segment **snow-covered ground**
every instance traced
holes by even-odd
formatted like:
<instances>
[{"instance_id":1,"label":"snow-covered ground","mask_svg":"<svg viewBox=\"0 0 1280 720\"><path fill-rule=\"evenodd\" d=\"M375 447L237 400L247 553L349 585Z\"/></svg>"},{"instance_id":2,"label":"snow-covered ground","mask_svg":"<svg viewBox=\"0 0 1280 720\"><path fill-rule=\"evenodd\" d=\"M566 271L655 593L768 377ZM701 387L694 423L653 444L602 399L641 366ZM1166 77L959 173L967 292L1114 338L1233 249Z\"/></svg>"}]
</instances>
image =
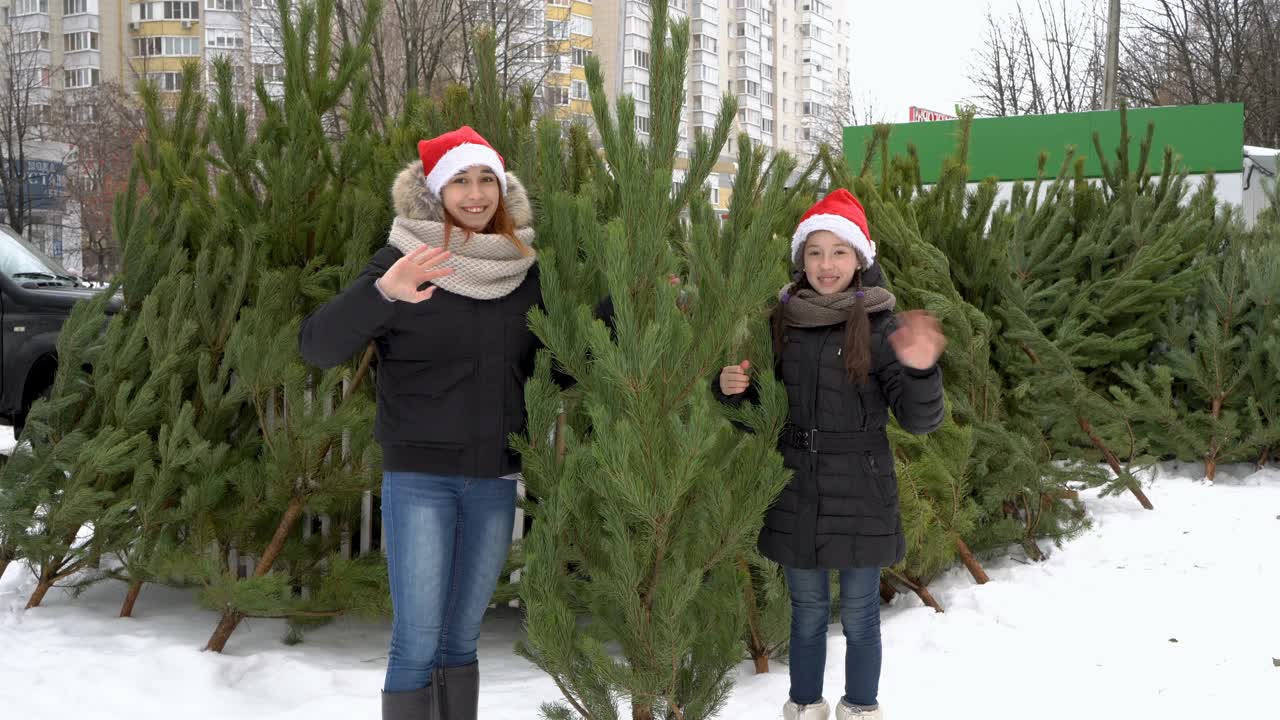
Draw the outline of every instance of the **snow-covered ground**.
<instances>
[{"instance_id":1,"label":"snow-covered ground","mask_svg":"<svg viewBox=\"0 0 1280 720\"><path fill-rule=\"evenodd\" d=\"M1280 710L1280 471L1229 470L1212 486L1196 481L1202 467L1164 466L1148 492L1157 510L1146 513L1130 495L1104 499L1085 494L1096 527L1037 565L1011 558L986 562L992 582L979 588L959 569L930 586L948 612L939 616L911 596L900 596L884 612L884 665L881 700L891 720L1172 719L1275 720ZM34 582L24 567L14 564L0 582L0 717L36 720L68 718L174 719L298 718L307 720L377 718L388 634L387 623L343 621L311 633L300 647L282 644L283 622L251 620L238 629L223 656L200 651L216 617L196 605L190 593L147 587L132 619L117 619L123 586L99 584L77 599L53 591L38 610L22 610ZM554 684L510 650L521 628L517 610L494 611L483 632L481 719L535 720L540 702L558 700ZM745 662L723 719L777 719L788 688L786 666L777 662L769 675L756 676ZM836 699L843 688L843 637L833 625L827 667L827 698Z\"/></svg>"}]
</instances>

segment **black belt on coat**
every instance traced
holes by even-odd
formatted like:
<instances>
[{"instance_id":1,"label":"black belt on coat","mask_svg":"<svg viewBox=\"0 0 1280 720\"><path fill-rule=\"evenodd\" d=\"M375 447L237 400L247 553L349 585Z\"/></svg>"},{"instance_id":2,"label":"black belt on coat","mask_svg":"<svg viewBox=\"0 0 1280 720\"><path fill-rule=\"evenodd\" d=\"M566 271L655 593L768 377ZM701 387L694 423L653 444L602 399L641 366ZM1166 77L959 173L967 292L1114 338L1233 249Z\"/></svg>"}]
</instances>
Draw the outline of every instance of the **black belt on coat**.
<instances>
[{"instance_id":1,"label":"black belt on coat","mask_svg":"<svg viewBox=\"0 0 1280 720\"><path fill-rule=\"evenodd\" d=\"M860 432L829 432L816 429L806 429L788 423L784 428L780 437L780 442L811 453L832 454L887 454L891 451L886 432L882 429Z\"/></svg>"}]
</instances>

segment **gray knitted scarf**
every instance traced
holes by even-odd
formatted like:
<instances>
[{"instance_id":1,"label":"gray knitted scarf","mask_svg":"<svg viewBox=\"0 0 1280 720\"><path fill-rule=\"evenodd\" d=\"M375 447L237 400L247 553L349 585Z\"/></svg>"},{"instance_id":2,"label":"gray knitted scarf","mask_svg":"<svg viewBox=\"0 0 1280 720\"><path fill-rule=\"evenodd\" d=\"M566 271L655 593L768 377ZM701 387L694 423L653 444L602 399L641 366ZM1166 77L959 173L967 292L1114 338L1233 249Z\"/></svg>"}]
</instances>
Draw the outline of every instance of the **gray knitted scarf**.
<instances>
[{"instance_id":1,"label":"gray knitted scarf","mask_svg":"<svg viewBox=\"0 0 1280 720\"><path fill-rule=\"evenodd\" d=\"M848 319L849 311L855 307L857 300L855 288L851 288L843 292L829 295L822 295L809 287L797 291L793 283L780 290L779 298L783 306L783 317L786 325L794 327L823 327L845 323ZM892 310L896 305L896 297L884 287L872 286L862 288L865 311L869 314L885 310Z\"/></svg>"},{"instance_id":2,"label":"gray knitted scarf","mask_svg":"<svg viewBox=\"0 0 1280 720\"><path fill-rule=\"evenodd\" d=\"M536 260L536 253L532 248L536 235L531 227L516 229L515 236L530 249L528 255L522 254L506 236L499 234L472 233L468 236L464 229L455 226L451 234L448 250L452 257L443 265L454 269L453 273L433 281L433 284L449 292L475 299L488 300L507 296L524 281L527 272ZM418 220L397 216L394 221L388 239L388 244L407 254L419 246L444 247L444 223L431 220Z\"/></svg>"}]
</instances>

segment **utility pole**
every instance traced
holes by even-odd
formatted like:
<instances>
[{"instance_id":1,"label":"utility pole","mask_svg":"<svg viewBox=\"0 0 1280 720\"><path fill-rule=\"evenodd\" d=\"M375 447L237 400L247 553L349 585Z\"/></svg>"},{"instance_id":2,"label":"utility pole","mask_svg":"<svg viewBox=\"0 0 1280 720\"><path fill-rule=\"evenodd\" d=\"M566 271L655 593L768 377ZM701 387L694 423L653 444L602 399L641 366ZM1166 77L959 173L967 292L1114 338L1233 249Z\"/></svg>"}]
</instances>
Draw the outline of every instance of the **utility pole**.
<instances>
[{"instance_id":1,"label":"utility pole","mask_svg":"<svg viewBox=\"0 0 1280 720\"><path fill-rule=\"evenodd\" d=\"M1120 16L1120 0L1110 0L1104 76L1103 109L1112 110L1116 108L1116 96Z\"/></svg>"}]
</instances>

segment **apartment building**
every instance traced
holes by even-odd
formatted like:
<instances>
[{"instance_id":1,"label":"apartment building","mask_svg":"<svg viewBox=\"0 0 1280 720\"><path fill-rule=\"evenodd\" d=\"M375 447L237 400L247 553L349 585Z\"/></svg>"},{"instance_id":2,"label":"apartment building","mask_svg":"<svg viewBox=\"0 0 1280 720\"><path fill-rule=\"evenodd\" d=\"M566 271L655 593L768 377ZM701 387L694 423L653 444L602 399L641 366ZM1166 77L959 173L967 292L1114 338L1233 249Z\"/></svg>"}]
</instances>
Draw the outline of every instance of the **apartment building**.
<instances>
[{"instance_id":1,"label":"apartment building","mask_svg":"<svg viewBox=\"0 0 1280 720\"><path fill-rule=\"evenodd\" d=\"M595 21L595 4L587 0L546 0L544 27L548 41L544 60L547 64L543 90L546 108L564 123L580 122L590 125L592 112L585 71L586 60L594 53Z\"/></svg>"},{"instance_id":2,"label":"apartment building","mask_svg":"<svg viewBox=\"0 0 1280 720\"><path fill-rule=\"evenodd\" d=\"M689 18L691 44L681 136L684 158L678 158L676 182L682 182L689 143L699 135L713 131L723 94L735 95L739 106L734 133L744 132L756 142L773 151L785 150L806 162L817 153L817 128L823 123L837 122L833 103L848 101L851 76L852 3L832 0L671 0L669 12L672 19ZM604 68L607 94L612 102L625 93L636 99L638 131L648 133L651 116L649 35L652 9L648 0L594 0L594 48ZM713 203L727 209L735 168L736 144L730 142L708 182Z\"/></svg>"},{"instance_id":3,"label":"apartment building","mask_svg":"<svg viewBox=\"0 0 1280 720\"><path fill-rule=\"evenodd\" d=\"M4 47L10 111L22 111L30 120L23 147L29 160L25 176L32 201L26 235L39 248L64 262L73 271L79 270L80 240L77 210L55 189L64 184L72 146L48 138L53 108L61 104L74 122L93 122L96 111L88 96L93 89L111 81L134 90L141 78L151 79L162 93L177 94L182 88L182 65L194 61L201 64L204 84L213 93L212 60L230 56L236 82L248 98L254 75L263 77L269 93L283 93L283 66L277 9L274 0L168 0L133 2L126 0L0 0L0 46Z\"/></svg>"}]
</instances>

